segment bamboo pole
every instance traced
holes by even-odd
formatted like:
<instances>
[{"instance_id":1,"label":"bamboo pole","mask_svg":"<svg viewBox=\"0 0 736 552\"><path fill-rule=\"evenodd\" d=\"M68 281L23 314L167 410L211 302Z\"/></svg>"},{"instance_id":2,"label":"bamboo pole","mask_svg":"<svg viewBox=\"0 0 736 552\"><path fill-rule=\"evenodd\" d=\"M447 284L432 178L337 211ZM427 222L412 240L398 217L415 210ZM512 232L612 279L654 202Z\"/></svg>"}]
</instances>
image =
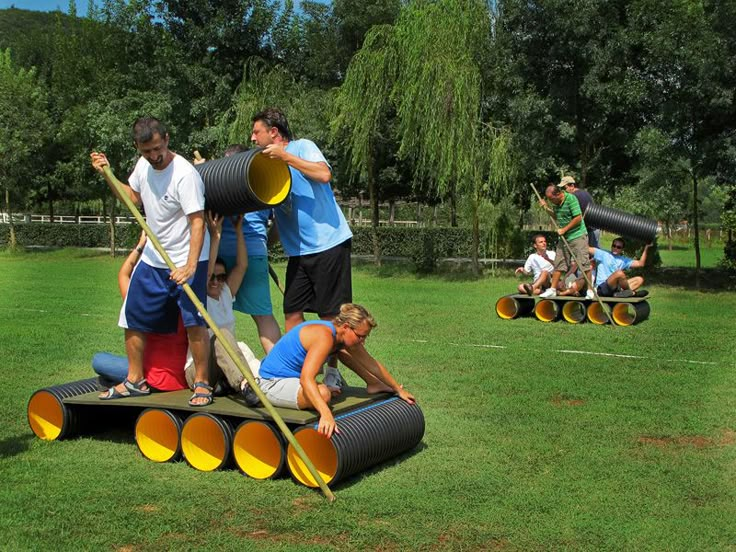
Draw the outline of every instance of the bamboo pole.
<instances>
[{"instance_id":1,"label":"bamboo pole","mask_svg":"<svg viewBox=\"0 0 736 552\"><path fill-rule=\"evenodd\" d=\"M243 375L286 438L293 447L327 498L332 503L336 498L307 455L279 414L256 383L255 379L249 368L245 367L230 344L186 281L181 287L202 315L214 334ZM126 205L143 229L154 247L162 257L171 271L176 270L175 266L157 238L137 208L123 188L123 184L115 177L108 165L103 168L105 175L113 186L118 195Z\"/></svg>"},{"instance_id":2,"label":"bamboo pole","mask_svg":"<svg viewBox=\"0 0 736 552\"><path fill-rule=\"evenodd\" d=\"M596 292L591 281L585 271L581 271L589 289L593 290L594 295L602 310L606 315L613 328L615 324L610 313L606 308L599 296ZM577 264L578 268L581 266L578 262L564 235L558 233L559 237L561 238L573 261ZM546 209L544 209L551 221L555 229L559 230L556 218ZM543 199L533 184L530 182L530 186L541 203Z\"/></svg>"}]
</instances>

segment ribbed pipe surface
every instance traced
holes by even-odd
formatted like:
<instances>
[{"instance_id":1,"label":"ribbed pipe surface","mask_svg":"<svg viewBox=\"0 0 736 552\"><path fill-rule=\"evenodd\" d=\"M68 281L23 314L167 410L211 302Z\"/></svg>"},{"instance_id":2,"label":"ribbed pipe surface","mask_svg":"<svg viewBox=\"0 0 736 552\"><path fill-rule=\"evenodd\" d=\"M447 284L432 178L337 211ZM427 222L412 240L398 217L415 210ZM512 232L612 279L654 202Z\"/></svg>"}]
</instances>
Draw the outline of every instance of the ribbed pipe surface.
<instances>
[{"instance_id":1,"label":"ribbed pipe surface","mask_svg":"<svg viewBox=\"0 0 736 552\"><path fill-rule=\"evenodd\" d=\"M568 301L563 304L562 311L562 317L569 323L576 324L584 322L586 320L587 308L584 302L580 301Z\"/></svg>"},{"instance_id":2,"label":"ribbed pipe surface","mask_svg":"<svg viewBox=\"0 0 736 552\"><path fill-rule=\"evenodd\" d=\"M190 416L184 423L181 433L181 445L182 455L190 466L201 471L214 471L227 465L230 459L233 432L230 424L227 420L208 413L197 413Z\"/></svg>"},{"instance_id":3,"label":"ribbed pipe surface","mask_svg":"<svg viewBox=\"0 0 736 552\"><path fill-rule=\"evenodd\" d=\"M340 432L328 439L317 432L317 424L303 427L294 432L295 437L327 484L335 483L415 447L421 440L424 434L425 424L423 413L417 404L410 405L396 396L384 401L335 417ZM287 453L287 462L291 473L295 480L309 487L317 487L316 482L290 444Z\"/></svg>"},{"instance_id":4,"label":"ribbed pipe surface","mask_svg":"<svg viewBox=\"0 0 736 552\"><path fill-rule=\"evenodd\" d=\"M204 163L196 166L205 184L206 209L228 216L274 207L285 200L291 190L291 178L288 166L285 162L260 155L261 148L256 148L238 154Z\"/></svg>"},{"instance_id":5,"label":"ribbed pipe surface","mask_svg":"<svg viewBox=\"0 0 736 552\"><path fill-rule=\"evenodd\" d=\"M35 435L44 440L55 440L73 436L90 420L81 415L82 409L71 405L64 404L63 399L92 392L97 390L97 378L90 378L38 390L30 398L27 407L27 417L30 426Z\"/></svg>"},{"instance_id":6,"label":"ribbed pipe surface","mask_svg":"<svg viewBox=\"0 0 736 552\"><path fill-rule=\"evenodd\" d=\"M648 318L650 311L650 307L647 301L635 303L619 303L615 304L612 310L612 318L617 325L624 326L628 326L639 323Z\"/></svg>"},{"instance_id":7,"label":"ribbed pipe surface","mask_svg":"<svg viewBox=\"0 0 736 552\"><path fill-rule=\"evenodd\" d=\"M238 468L246 475L255 479L268 479L276 477L282 472L286 460L285 440L279 430L271 423L255 420L246 420L237 427L233 439L233 457Z\"/></svg>"},{"instance_id":8,"label":"ribbed pipe surface","mask_svg":"<svg viewBox=\"0 0 736 552\"><path fill-rule=\"evenodd\" d=\"M181 453L180 439L183 422L179 414L166 409L147 408L137 418L135 426L135 438L139 449L146 458L155 462L167 462L177 460Z\"/></svg>"},{"instance_id":9,"label":"ribbed pipe surface","mask_svg":"<svg viewBox=\"0 0 736 552\"><path fill-rule=\"evenodd\" d=\"M559 302L549 299L542 299L535 304L534 311L536 318L543 322L552 322L557 320L560 316L562 308Z\"/></svg>"},{"instance_id":10,"label":"ribbed pipe surface","mask_svg":"<svg viewBox=\"0 0 736 552\"><path fill-rule=\"evenodd\" d=\"M527 315L533 311L534 307L534 299L530 297L528 298L520 298L509 295L501 297L497 301L495 307L496 312L499 317L505 320L508 320Z\"/></svg>"},{"instance_id":11,"label":"ribbed pipe surface","mask_svg":"<svg viewBox=\"0 0 736 552\"><path fill-rule=\"evenodd\" d=\"M651 242L655 239L657 230L657 221L598 204L590 204L585 213L585 222L593 227L617 234L640 239L647 242Z\"/></svg>"}]
</instances>

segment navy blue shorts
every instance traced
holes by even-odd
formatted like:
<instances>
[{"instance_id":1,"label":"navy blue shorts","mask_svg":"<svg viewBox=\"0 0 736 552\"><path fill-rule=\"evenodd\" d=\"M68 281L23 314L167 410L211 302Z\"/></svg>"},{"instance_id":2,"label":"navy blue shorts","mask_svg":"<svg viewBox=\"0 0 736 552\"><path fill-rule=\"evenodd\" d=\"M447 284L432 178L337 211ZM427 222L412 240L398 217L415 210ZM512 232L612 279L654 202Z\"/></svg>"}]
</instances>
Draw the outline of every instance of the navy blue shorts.
<instances>
[{"instance_id":1,"label":"navy blue shorts","mask_svg":"<svg viewBox=\"0 0 736 552\"><path fill-rule=\"evenodd\" d=\"M205 320L182 288L170 279L170 269L152 267L143 262L139 262L134 269L126 298L120 313L119 326L123 328L150 333L176 333L180 313L185 327L206 326ZM206 306L206 298L208 261L199 261L194 275L188 283L201 303Z\"/></svg>"}]
</instances>

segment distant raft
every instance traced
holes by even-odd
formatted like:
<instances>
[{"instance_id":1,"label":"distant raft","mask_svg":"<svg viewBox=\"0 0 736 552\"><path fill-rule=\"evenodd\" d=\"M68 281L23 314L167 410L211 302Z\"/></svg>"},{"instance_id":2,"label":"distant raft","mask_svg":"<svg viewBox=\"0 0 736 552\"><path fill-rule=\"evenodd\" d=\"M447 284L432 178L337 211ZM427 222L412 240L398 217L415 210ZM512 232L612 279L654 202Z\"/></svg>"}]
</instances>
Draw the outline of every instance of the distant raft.
<instances>
[{"instance_id":1,"label":"distant raft","mask_svg":"<svg viewBox=\"0 0 736 552\"><path fill-rule=\"evenodd\" d=\"M500 319L510 320L533 314L539 320L543 322L552 322L562 319L571 324L578 324L588 321L597 325L602 325L610 323L609 316L617 326L631 326L647 319L650 313L650 308L648 300L650 296L625 298L600 297L601 303L596 300L589 300L584 297L564 296L543 299L522 294L509 294L498 299L495 306L496 313Z\"/></svg>"},{"instance_id":2,"label":"distant raft","mask_svg":"<svg viewBox=\"0 0 736 552\"><path fill-rule=\"evenodd\" d=\"M235 465L243 474L255 479L277 478L287 465L294 480L309 487L317 486L303 462L287 443L264 407L247 407L242 398L237 396L218 397L213 404L203 407L189 407L187 400L191 392L187 390L156 393L141 397L131 397L114 401L99 401L96 377L38 390L29 399L27 410L29 424L36 437L52 441L107 428L112 418L105 413L139 413L135 422L135 440L142 455L153 462L169 462L182 458L192 467L201 471L211 471ZM327 483L335 483L415 448L423 440L425 420L421 409L387 393L369 395L365 389L346 387L331 406L341 432L328 439L316 431L318 416L313 412L276 408Z\"/></svg>"}]
</instances>

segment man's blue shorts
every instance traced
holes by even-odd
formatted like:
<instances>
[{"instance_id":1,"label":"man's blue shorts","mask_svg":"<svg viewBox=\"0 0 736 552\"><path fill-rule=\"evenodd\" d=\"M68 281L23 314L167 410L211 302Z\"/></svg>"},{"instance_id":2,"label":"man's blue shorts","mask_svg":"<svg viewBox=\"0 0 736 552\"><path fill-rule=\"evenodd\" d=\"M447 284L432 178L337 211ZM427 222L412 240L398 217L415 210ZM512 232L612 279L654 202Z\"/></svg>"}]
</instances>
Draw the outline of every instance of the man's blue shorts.
<instances>
[{"instance_id":1,"label":"man's blue shorts","mask_svg":"<svg viewBox=\"0 0 736 552\"><path fill-rule=\"evenodd\" d=\"M145 332L160 333L176 333L180 312L185 327L205 326L206 322L182 288L170 279L170 270L152 267L143 262L139 262L134 269L126 298L120 312L119 327ZM208 261L199 261L194 275L188 282L198 299L205 305L206 299Z\"/></svg>"}]
</instances>

